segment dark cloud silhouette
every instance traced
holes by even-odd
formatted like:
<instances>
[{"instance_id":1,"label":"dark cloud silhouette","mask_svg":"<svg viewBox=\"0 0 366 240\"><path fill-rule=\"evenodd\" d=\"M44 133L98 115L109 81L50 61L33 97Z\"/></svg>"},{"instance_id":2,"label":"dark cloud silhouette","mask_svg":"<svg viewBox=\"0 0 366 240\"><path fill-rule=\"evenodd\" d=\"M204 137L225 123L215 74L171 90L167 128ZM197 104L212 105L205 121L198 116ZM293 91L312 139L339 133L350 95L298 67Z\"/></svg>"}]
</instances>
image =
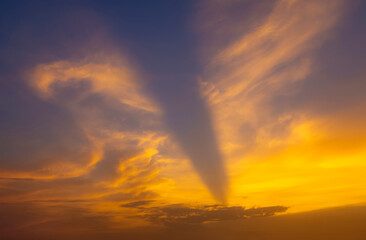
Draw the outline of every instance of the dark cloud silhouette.
<instances>
[{"instance_id":1,"label":"dark cloud silhouette","mask_svg":"<svg viewBox=\"0 0 366 240\"><path fill-rule=\"evenodd\" d=\"M191 207L184 205L174 204L176 205L171 205L159 207L154 207L146 209L147 214L143 215L142 217L155 224L161 224L168 227L186 227L197 226L203 223L215 221L220 222L220 221L237 220L253 217L259 217L272 216L278 213L284 212L289 208L282 206L260 207L247 209L241 206L233 206L229 207L221 205L216 205L197 207Z\"/></svg>"},{"instance_id":2,"label":"dark cloud silhouette","mask_svg":"<svg viewBox=\"0 0 366 240\"><path fill-rule=\"evenodd\" d=\"M137 201L124 204L120 205L121 207L128 208L139 208L149 204L155 201L151 200L145 200L143 201Z\"/></svg>"}]
</instances>

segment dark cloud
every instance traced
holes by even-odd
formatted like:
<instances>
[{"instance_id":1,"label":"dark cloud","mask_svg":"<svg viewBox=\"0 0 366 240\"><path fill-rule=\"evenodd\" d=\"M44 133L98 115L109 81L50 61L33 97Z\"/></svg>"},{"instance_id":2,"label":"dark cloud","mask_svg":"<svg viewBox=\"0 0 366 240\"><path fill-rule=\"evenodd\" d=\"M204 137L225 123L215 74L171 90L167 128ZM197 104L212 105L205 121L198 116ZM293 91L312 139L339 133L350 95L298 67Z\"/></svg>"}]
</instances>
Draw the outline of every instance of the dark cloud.
<instances>
[{"instance_id":1,"label":"dark cloud","mask_svg":"<svg viewBox=\"0 0 366 240\"><path fill-rule=\"evenodd\" d=\"M289 207L277 206L253 208L247 209L241 206L234 206L228 207L221 205L215 205L199 207L191 207L184 205L175 204L161 207L153 207L146 210L148 212L142 217L153 223L164 225L168 227L178 227L197 226L203 223L215 221L220 222L220 221L237 220L253 217L259 217L272 216L278 213L285 212Z\"/></svg>"},{"instance_id":2,"label":"dark cloud","mask_svg":"<svg viewBox=\"0 0 366 240\"><path fill-rule=\"evenodd\" d=\"M120 205L121 207L128 208L138 208L142 207L146 205L148 205L153 202L155 201L153 200L145 200L143 201L137 201L124 204Z\"/></svg>"}]
</instances>

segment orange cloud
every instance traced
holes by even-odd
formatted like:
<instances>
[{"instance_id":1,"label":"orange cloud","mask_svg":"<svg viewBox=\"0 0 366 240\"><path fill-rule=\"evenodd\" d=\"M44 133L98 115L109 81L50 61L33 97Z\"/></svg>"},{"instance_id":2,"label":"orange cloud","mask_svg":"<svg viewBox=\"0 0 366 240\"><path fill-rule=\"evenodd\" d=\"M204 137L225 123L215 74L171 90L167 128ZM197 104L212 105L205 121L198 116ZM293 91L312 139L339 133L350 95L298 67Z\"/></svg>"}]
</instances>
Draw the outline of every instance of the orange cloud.
<instances>
[{"instance_id":1,"label":"orange cloud","mask_svg":"<svg viewBox=\"0 0 366 240\"><path fill-rule=\"evenodd\" d=\"M2 176L7 178L1 182L2 187L8 184L9 188L2 197L2 201L10 201L22 197L27 200L64 201L76 200L93 201L94 209L99 209L99 202L118 202L112 205L104 204L102 210L107 206L113 209L120 202L134 199L139 200L156 197L157 193L150 189L164 180L158 175L162 166L160 159L164 162L166 158L158 153L167 136L160 124L160 111L152 99L146 96L142 90L141 83L136 74L121 58L106 58L98 55L76 62L70 61L60 61L37 65L29 75L29 83L36 94L44 100L58 106L72 116L78 131L84 134L90 145L85 150L88 155L81 162L77 159L78 155L70 154L59 160L61 154L56 152L40 150L46 160L39 165L37 169L24 169L19 173L11 171ZM27 182L27 178L31 181L29 187L23 187ZM65 137L72 133L65 132ZM13 183L13 179L19 179ZM45 146L36 146L40 148Z\"/></svg>"}]
</instances>

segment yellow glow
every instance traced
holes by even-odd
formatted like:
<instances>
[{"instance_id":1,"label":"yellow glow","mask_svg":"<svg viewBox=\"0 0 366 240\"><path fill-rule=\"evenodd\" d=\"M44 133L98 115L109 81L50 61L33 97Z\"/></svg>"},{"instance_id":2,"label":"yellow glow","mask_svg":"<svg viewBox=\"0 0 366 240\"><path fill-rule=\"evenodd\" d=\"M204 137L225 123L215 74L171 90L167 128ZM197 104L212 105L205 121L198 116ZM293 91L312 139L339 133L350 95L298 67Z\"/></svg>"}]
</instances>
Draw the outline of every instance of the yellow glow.
<instances>
[{"instance_id":1,"label":"yellow glow","mask_svg":"<svg viewBox=\"0 0 366 240\"><path fill-rule=\"evenodd\" d=\"M327 132L327 128L315 128L324 125L313 120L308 122L300 123L292 128L292 134L285 140L286 144L281 149L274 151L261 149L232 165L230 170L233 174L232 191L234 202L244 202L250 205L284 204L291 207L290 211L295 212L342 205L355 204L362 202L366 199L366 184L364 177L366 170L366 164L364 160L366 156L366 138L346 139L337 139L335 133ZM349 142L357 141L359 147L349 148Z\"/></svg>"}]
</instances>

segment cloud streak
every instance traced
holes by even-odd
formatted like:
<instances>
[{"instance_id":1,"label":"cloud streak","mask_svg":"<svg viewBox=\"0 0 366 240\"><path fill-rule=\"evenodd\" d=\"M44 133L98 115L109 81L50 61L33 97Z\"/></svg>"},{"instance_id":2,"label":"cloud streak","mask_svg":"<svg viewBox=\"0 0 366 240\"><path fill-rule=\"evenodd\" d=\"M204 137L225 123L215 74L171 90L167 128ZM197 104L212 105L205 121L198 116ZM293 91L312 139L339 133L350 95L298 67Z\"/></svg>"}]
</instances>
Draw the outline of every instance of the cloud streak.
<instances>
[{"instance_id":1,"label":"cloud streak","mask_svg":"<svg viewBox=\"0 0 366 240\"><path fill-rule=\"evenodd\" d=\"M250 27L244 24L245 20L243 16L238 15L231 6L238 8L246 3L218 2L207 6L214 12L221 12L222 21L215 24L212 24L214 16L206 15L207 26L204 33L214 37L207 45L217 50L205 56L206 71L202 79L202 93L207 101L213 116L215 129L218 134L219 143L226 159L231 158L229 152L243 153L248 151L252 145L262 144L260 139L274 139L279 131L285 133L289 124L299 117L294 109L287 112L275 111L271 100L279 96L293 96L297 90L293 87L301 81L307 79L312 72L314 61L313 56L314 51L325 40L325 34L340 20L342 1L275 1L267 13L260 13L261 19L247 23ZM232 25L226 32L226 44L217 45L221 41L215 41L216 33L212 31L220 26L221 22ZM225 34L225 27L221 33Z\"/></svg>"}]
</instances>

